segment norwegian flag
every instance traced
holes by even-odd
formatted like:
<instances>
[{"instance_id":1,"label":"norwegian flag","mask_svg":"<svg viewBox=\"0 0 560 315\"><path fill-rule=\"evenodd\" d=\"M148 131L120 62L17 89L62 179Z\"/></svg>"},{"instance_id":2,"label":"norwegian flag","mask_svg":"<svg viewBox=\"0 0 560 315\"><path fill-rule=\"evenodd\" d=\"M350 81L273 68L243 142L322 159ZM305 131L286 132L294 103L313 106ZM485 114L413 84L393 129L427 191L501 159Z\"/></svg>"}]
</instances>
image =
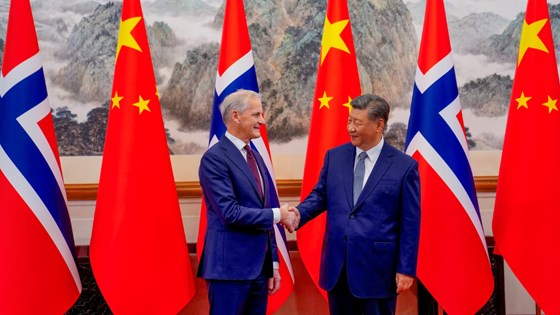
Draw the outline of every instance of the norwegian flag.
<instances>
[{"instance_id":1,"label":"norwegian flag","mask_svg":"<svg viewBox=\"0 0 560 315\"><path fill-rule=\"evenodd\" d=\"M0 314L63 314L71 307L82 291L74 254L74 243L53 124L43 69L40 60L38 43L29 0L11 0L4 56L0 81L0 254Z\"/></svg>"},{"instance_id":2,"label":"norwegian flag","mask_svg":"<svg viewBox=\"0 0 560 315\"><path fill-rule=\"evenodd\" d=\"M421 181L421 225L417 276L448 314L473 314L485 304L493 291L494 285L483 229L481 222L473 177L468 158L468 150L461 108L453 63L443 0L428 0L419 55L406 142L406 152L418 161Z\"/></svg>"},{"instance_id":3,"label":"norwegian flag","mask_svg":"<svg viewBox=\"0 0 560 315\"><path fill-rule=\"evenodd\" d=\"M240 89L250 90L258 92L258 85L249 35L246 21L243 0L227 0L225 9L223 26L221 48L219 57L214 99L211 121L209 147L214 146L225 133L226 128L219 110L219 106L228 95ZM277 310L282 305L292 292L294 284L294 276L287 248L284 228L275 225L275 232L280 262L280 274L283 281L280 290L269 298L267 309L267 313L270 314ZM251 141L252 148L257 150L262 157L271 176L267 179L274 190L269 191L271 207L280 207L274 174L265 124L260 129L261 137ZM197 244L197 253L199 260L203 249L207 223L206 218L206 207L203 201L200 217L200 221Z\"/></svg>"}]
</instances>

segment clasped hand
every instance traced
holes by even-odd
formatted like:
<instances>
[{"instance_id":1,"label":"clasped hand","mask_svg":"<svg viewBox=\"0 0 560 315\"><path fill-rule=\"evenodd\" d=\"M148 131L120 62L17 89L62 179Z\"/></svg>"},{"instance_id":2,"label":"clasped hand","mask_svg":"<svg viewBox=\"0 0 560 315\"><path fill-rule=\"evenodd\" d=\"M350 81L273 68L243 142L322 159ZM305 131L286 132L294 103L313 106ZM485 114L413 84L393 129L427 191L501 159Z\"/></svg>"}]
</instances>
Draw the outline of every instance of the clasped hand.
<instances>
[{"instance_id":1,"label":"clasped hand","mask_svg":"<svg viewBox=\"0 0 560 315\"><path fill-rule=\"evenodd\" d=\"M297 208L293 207L289 207L288 204L284 204L280 209L281 217L280 223L291 233L293 232L298 228L300 219L300 214Z\"/></svg>"}]
</instances>

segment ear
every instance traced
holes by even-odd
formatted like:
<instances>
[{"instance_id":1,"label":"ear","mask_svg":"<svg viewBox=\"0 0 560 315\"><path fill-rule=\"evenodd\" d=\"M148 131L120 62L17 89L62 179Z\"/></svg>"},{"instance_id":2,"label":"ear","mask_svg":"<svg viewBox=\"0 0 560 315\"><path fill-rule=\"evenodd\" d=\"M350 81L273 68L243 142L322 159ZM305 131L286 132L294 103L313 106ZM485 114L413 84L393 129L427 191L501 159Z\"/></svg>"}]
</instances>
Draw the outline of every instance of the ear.
<instances>
[{"instance_id":1,"label":"ear","mask_svg":"<svg viewBox=\"0 0 560 315\"><path fill-rule=\"evenodd\" d=\"M378 119L376 126L379 132L383 131L383 130L385 126L385 121L382 119Z\"/></svg>"},{"instance_id":2,"label":"ear","mask_svg":"<svg viewBox=\"0 0 560 315\"><path fill-rule=\"evenodd\" d=\"M232 122L236 122L234 123L238 124L240 123L239 118L239 112L237 110L233 110L232 113L232 117L231 115L232 121Z\"/></svg>"}]
</instances>

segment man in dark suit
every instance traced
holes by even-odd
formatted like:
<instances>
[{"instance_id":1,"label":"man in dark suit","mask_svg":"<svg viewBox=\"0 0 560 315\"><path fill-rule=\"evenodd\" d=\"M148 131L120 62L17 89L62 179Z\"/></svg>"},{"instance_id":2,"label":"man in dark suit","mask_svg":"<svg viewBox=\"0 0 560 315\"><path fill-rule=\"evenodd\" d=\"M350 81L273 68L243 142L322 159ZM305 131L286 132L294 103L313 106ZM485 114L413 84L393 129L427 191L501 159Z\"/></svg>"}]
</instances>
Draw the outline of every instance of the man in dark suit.
<instances>
[{"instance_id":1,"label":"man in dark suit","mask_svg":"<svg viewBox=\"0 0 560 315\"><path fill-rule=\"evenodd\" d=\"M273 224L280 222L288 226L290 231L296 215L288 210L288 205L277 208L271 208L267 192L272 189L267 169L262 158L257 151L250 148L250 140L260 137L260 127L265 124L260 95L254 91L240 90L226 97L220 107L227 131L217 144L208 149L202 158L199 170L199 177L207 210L207 228L204 247L197 275L203 277L207 283L210 306L210 314L256 314L266 314L268 295L277 292L280 287L280 279L277 249Z\"/></svg>"},{"instance_id":2,"label":"man in dark suit","mask_svg":"<svg viewBox=\"0 0 560 315\"><path fill-rule=\"evenodd\" d=\"M302 203L292 210L300 215L300 227L326 210L327 218L321 260L320 286L328 292L330 313L343 315L364 314L368 315L394 314L397 294L410 288L416 273L420 220L420 188L417 161L384 142L382 134L388 120L390 108L387 102L379 96L369 94L358 97L351 101L352 106L347 126L352 142L331 149L326 154L318 182L314 189Z\"/></svg>"}]
</instances>

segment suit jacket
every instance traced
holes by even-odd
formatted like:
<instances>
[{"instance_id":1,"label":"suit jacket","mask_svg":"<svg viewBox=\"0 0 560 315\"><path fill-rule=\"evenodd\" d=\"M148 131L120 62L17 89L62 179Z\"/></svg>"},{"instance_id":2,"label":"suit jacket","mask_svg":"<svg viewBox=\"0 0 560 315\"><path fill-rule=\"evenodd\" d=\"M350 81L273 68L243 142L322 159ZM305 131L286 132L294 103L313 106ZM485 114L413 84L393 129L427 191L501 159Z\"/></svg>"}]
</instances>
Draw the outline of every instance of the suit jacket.
<instances>
[{"instance_id":1,"label":"suit jacket","mask_svg":"<svg viewBox=\"0 0 560 315\"><path fill-rule=\"evenodd\" d=\"M377 161L354 207L353 204L353 172L356 150L354 146L348 143L327 151L317 185L307 198L297 207L301 214L300 227L307 222L326 210L327 216L321 259L320 286L328 291L333 289L345 265L349 287L353 295L360 298L384 298L394 296L396 292L395 276L397 272L415 277L417 260L420 220L420 191L418 165L415 160L391 146L385 143Z\"/></svg>"},{"instance_id":2,"label":"suit jacket","mask_svg":"<svg viewBox=\"0 0 560 315\"><path fill-rule=\"evenodd\" d=\"M273 227L273 213L269 205L268 191L271 190L268 172L262 159L256 150L253 151L263 180L264 200L259 196L257 184L243 155L227 137L223 136L219 142L207 150L200 161L199 176L207 211L207 228L205 238L205 243L198 269L197 275L206 279L221 280L251 280L256 278L264 268L266 275L272 277L272 261L279 261Z\"/></svg>"}]
</instances>

